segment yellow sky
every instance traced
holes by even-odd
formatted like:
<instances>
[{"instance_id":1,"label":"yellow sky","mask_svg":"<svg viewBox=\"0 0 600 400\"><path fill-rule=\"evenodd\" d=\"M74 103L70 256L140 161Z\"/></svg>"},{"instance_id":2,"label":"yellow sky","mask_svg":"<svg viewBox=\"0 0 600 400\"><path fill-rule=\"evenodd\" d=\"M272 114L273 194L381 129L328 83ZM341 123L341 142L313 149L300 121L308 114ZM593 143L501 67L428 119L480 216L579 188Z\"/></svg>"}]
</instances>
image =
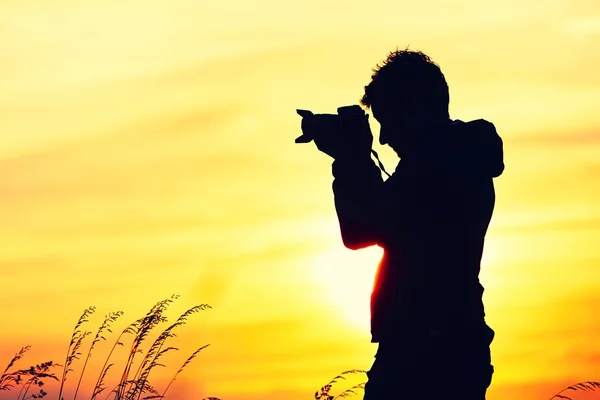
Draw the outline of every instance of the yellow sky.
<instances>
[{"instance_id":1,"label":"yellow sky","mask_svg":"<svg viewBox=\"0 0 600 400\"><path fill-rule=\"evenodd\" d=\"M331 193L330 160L311 146L294 145L300 124L295 108L334 113L337 106L357 103L373 67L397 46L423 50L440 64L450 85L452 117L465 120L484 118L493 122L505 140L506 173L496 181L498 203L488 236L482 274L489 324L498 332L492 348L496 372L489 399L530 399L556 393L564 383L597 379L599 325L593 311L599 304L600 174L600 74L600 5L596 0L498 1L464 0L453 2L426 0L403 5L396 1L304 1L301 6L279 1L45 1L0 1L0 228L2 278L0 282L0 365L23 345L33 344L29 362L62 358L73 324L87 305L99 307L91 328L109 311L125 310L122 326L141 316L155 302L177 292L182 296L173 308L172 316L199 302L214 306L196 317L179 334L180 359L201 344L212 343L173 386L173 398L189 398L191 393L239 400L262 399L273 393L291 400L310 398L315 390L343 369L369 368L375 348L368 340L368 297L379 248L353 252L341 246ZM390 171L396 161L391 151L375 146Z\"/></svg>"}]
</instances>

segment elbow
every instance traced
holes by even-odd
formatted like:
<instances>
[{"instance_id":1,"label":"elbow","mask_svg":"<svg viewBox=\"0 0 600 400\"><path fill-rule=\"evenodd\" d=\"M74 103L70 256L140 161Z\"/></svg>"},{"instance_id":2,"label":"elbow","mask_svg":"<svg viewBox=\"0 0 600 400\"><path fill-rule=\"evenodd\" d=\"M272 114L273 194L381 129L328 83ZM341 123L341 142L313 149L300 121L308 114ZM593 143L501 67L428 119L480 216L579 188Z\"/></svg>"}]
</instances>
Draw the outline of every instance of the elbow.
<instances>
[{"instance_id":1,"label":"elbow","mask_svg":"<svg viewBox=\"0 0 600 400\"><path fill-rule=\"evenodd\" d=\"M342 240L345 247L351 250L357 250L375 245L377 241L373 240L370 240L366 237L362 235L356 235L342 234Z\"/></svg>"},{"instance_id":2,"label":"elbow","mask_svg":"<svg viewBox=\"0 0 600 400\"><path fill-rule=\"evenodd\" d=\"M338 212L340 232L342 240L345 247L352 250L356 250L372 246L377 244L380 230L377 227L372 218L368 218L368 216L363 214L356 214L352 215L352 218L343 218Z\"/></svg>"},{"instance_id":3,"label":"elbow","mask_svg":"<svg viewBox=\"0 0 600 400\"><path fill-rule=\"evenodd\" d=\"M368 246L363 246L362 243L353 241L343 240L343 243L345 247L351 250L358 250Z\"/></svg>"}]
</instances>

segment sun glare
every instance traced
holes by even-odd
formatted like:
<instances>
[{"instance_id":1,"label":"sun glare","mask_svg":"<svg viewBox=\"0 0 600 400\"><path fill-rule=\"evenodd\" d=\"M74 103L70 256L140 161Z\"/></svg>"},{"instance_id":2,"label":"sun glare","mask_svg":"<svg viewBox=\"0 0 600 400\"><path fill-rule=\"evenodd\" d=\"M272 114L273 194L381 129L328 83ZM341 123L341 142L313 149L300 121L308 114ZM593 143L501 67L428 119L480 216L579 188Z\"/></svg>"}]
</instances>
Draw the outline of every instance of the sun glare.
<instances>
[{"instance_id":1,"label":"sun glare","mask_svg":"<svg viewBox=\"0 0 600 400\"><path fill-rule=\"evenodd\" d=\"M368 329L370 318L370 297L374 278L377 267L384 250L376 246L354 251L345 248L339 245L327 251L322 252L313 257L310 262L312 279L319 284L319 290L327 305L336 309L343 320L351 323L361 329ZM490 241L485 248L480 278L486 287L491 289L498 284L497 278L498 272L495 268L502 258L496 242Z\"/></svg>"},{"instance_id":2,"label":"sun glare","mask_svg":"<svg viewBox=\"0 0 600 400\"><path fill-rule=\"evenodd\" d=\"M312 275L314 280L319 283L323 296L332 306L338 310L341 319L351 323L361 329L369 329L370 314L369 301L376 269L383 252L381 248L374 246L369 248L353 251L340 246L319 254L311 261Z\"/></svg>"}]
</instances>

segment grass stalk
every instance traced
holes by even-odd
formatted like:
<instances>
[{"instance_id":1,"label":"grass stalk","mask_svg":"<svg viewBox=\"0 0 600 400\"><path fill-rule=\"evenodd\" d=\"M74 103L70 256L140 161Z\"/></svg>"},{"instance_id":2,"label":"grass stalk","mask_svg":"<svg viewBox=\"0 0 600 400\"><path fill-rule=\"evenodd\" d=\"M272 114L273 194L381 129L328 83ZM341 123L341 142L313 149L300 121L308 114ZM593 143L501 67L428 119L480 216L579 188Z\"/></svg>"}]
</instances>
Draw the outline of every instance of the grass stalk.
<instances>
[{"instance_id":1,"label":"grass stalk","mask_svg":"<svg viewBox=\"0 0 600 400\"><path fill-rule=\"evenodd\" d=\"M175 373L173 377L163 392L161 396L164 399L167 392L170 387L175 380L176 378L191 361L196 357L198 353L209 346L209 344L205 344L207 345L202 346L195 351L182 365L179 370Z\"/></svg>"},{"instance_id":2,"label":"grass stalk","mask_svg":"<svg viewBox=\"0 0 600 400\"><path fill-rule=\"evenodd\" d=\"M4 390L8 390L16 384L20 384L20 376L22 376L18 372L9 373L10 368L25 355L26 352L30 350L31 346L27 346L23 347L20 351L16 353L10 361L0 377L0 391Z\"/></svg>"},{"instance_id":3,"label":"grass stalk","mask_svg":"<svg viewBox=\"0 0 600 400\"><path fill-rule=\"evenodd\" d=\"M118 391L115 400L124 400L125 394L134 384L133 380L129 380L129 376L136 354L141 351L140 347L152 329L160 323L166 321L166 319L162 314L173 301L180 296L173 295L170 299L163 300L155 304L146 316L137 321L138 323L135 327L135 334L121 378L120 382L118 386Z\"/></svg>"},{"instance_id":4,"label":"grass stalk","mask_svg":"<svg viewBox=\"0 0 600 400\"><path fill-rule=\"evenodd\" d=\"M173 332L176 328L185 324L191 315L212 307L207 304L201 304L193 307L184 312L173 324L168 327L159 335L150 348L139 367L134 377L134 381L144 384L148 382L148 378L151 370L158 366L164 366L163 364L159 364L158 361L160 357L170 351L179 349L173 347L169 347L163 350L163 346L168 338L177 336ZM143 391L137 390L137 398L135 391L133 394L133 399L140 400Z\"/></svg>"},{"instance_id":5,"label":"grass stalk","mask_svg":"<svg viewBox=\"0 0 600 400\"><path fill-rule=\"evenodd\" d=\"M103 322L96 333L95 337L91 344L84 362L82 369L76 388L74 395L73 400L77 400L76 399L81 383L82 379L93 350L96 344L101 340L106 340L102 333L106 330L111 334L110 324L116 321L119 317L123 315L123 311L118 311L116 312L112 312L105 316L105 318Z\"/></svg>"},{"instance_id":6,"label":"grass stalk","mask_svg":"<svg viewBox=\"0 0 600 400\"><path fill-rule=\"evenodd\" d=\"M88 321L89 316L95 312L95 307L91 306L84 311L74 328L71 340L68 347L62 374L60 381L60 386L58 396L58 400L63 400L62 395L68 372L72 371L69 367L79 354L77 351L83 340L87 336L88 332L86 331L82 333L80 329L82 325Z\"/></svg>"},{"instance_id":7,"label":"grass stalk","mask_svg":"<svg viewBox=\"0 0 600 400\"><path fill-rule=\"evenodd\" d=\"M556 399L573 400L568 396L562 394L562 393L570 390L573 391L594 391L600 388L600 382L594 381L585 381L566 387L550 398L550 400Z\"/></svg>"}]
</instances>

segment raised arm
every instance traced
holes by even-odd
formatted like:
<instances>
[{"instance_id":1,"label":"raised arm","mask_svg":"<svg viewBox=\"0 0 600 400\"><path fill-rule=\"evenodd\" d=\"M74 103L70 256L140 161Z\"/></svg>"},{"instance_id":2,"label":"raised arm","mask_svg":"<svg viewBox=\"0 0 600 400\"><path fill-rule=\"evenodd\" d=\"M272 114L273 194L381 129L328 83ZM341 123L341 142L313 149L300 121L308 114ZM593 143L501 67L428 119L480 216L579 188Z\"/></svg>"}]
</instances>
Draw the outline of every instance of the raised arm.
<instances>
[{"instance_id":1,"label":"raised arm","mask_svg":"<svg viewBox=\"0 0 600 400\"><path fill-rule=\"evenodd\" d=\"M355 250L381 243L384 224L383 180L379 169L369 157L365 156L364 158L337 158L333 163L332 171L334 176L333 187L335 205L340 227L341 235L344 244L347 248Z\"/></svg>"}]
</instances>

